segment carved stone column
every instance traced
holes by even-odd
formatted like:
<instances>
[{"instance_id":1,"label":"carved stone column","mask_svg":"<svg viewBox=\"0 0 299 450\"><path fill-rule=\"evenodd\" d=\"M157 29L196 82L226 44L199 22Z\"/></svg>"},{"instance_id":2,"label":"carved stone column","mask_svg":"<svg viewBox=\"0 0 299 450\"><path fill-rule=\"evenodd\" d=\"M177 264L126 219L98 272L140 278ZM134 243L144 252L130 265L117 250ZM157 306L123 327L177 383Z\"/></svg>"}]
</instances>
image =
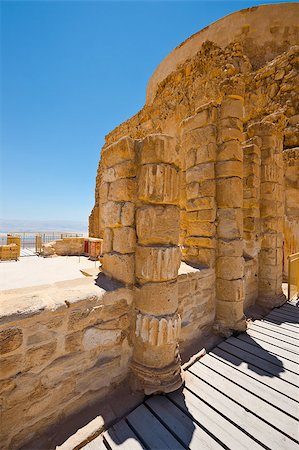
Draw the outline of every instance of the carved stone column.
<instances>
[{"instance_id":1,"label":"carved stone column","mask_svg":"<svg viewBox=\"0 0 299 450\"><path fill-rule=\"evenodd\" d=\"M261 249L259 255L259 295L257 303L266 308L278 306L284 303L285 298L282 292L282 273L283 269L282 265L283 253L283 219L284 215L283 192L283 131L285 123L285 119L282 115L276 123L265 121L254 124L248 130L250 136L259 136L260 140L262 165L261 166L261 188L260 201L261 233Z\"/></svg>"},{"instance_id":2,"label":"carved stone column","mask_svg":"<svg viewBox=\"0 0 299 450\"><path fill-rule=\"evenodd\" d=\"M177 313L178 305L178 292L177 279L180 262L179 235L179 169L178 150L172 137L165 135L150 135L141 142L139 152L138 195L136 218L137 245L136 250L135 330L132 369L135 376L135 384L147 394L169 392L179 388L182 383L182 377L178 344L178 339L181 325L180 318Z\"/></svg>"},{"instance_id":3,"label":"carved stone column","mask_svg":"<svg viewBox=\"0 0 299 450\"><path fill-rule=\"evenodd\" d=\"M220 332L225 329L242 330L246 328L245 316L243 312L244 292L243 227L243 155L241 143L243 139L243 104L244 86L237 80L228 80L222 85L223 93L223 99L219 108L218 129L218 145L216 171L217 185L216 191L217 211L217 238L216 283L216 321L215 328Z\"/></svg>"},{"instance_id":4,"label":"carved stone column","mask_svg":"<svg viewBox=\"0 0 299 450\"><path fill-rule=\"evenodd\" d=\"M133 285L135 281L135 250L136 244L135 221L136 182L135 141L128 137L125 137L103 150L101 157L101 174L100 197L101 205L100 212L101 226L104 230L103 235L103 247L102 268L104 273L113 278L127 285Z\"/></svg>"},{"instance_id":5,"label":"carved stone column","mask_svg":"<svg viewBox=\"0 0 299 450\"><path fill-rule=\"evenodd\" d=\"M209 103L199 108L194 115L183 121L181 125L181 132L182 150L186 174L186 202L185 224L186 230L183 245L183 257L186 262L193 263L201 267L207 267L212 268L215 266L216 230L215 224L216 212L216 205L215 201L216 191L215 166L217 146L216 142L217 128L217 108L215 104Z\"/></svg>"}]
</instances>

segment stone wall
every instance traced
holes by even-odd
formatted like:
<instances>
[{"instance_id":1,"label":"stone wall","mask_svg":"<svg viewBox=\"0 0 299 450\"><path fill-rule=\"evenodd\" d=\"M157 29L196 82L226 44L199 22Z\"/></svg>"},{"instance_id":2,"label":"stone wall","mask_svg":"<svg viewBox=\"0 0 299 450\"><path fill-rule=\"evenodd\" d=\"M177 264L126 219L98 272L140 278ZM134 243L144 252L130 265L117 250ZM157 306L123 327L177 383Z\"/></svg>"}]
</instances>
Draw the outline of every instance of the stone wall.
<instances>
[{"instance_id":1,"label":"stone wall","mask_svg":"<svg viewBox=\"0 0 299 450\"><path fill-rule=\"evenodd\" d=\"M129 333L131 321L132 292L125 288L113 288L110 282L109 291L94 285L89 279L69 281L52 285L5 292L1 300L0 363L1 420L1 448L11 450L38 436L45 429L107 394L111 386L119 383L127 377L132 350Z\"/></svg>"}]
</instances>

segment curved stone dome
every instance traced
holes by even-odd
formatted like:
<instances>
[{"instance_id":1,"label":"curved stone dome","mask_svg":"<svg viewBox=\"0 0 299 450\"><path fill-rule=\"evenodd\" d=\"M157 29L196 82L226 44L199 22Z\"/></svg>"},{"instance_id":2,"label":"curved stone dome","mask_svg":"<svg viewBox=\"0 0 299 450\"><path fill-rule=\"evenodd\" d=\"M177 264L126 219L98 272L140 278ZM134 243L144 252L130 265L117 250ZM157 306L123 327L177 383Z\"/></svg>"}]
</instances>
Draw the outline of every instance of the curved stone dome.
<instances>
[{"instance_id":1,"label":"curved stone dome","mask_svg":"<svg viewBox=\"0 0 299 450\"><path fill-rule=\"evenodd\" d=\"M257 69L291 46L299 43L299 3L282 3L280 4L272 4L249 8L231 14L217 21L190 37L178 46L160 63L150 79L147 88L146 99L146 103L149 104L154 100L158 85L162 81L181 64L196 54L205 41L211 41L223 48L235 39L243 44L244 51L249 58L253 68Z\"/></svg>"}]
</instances>

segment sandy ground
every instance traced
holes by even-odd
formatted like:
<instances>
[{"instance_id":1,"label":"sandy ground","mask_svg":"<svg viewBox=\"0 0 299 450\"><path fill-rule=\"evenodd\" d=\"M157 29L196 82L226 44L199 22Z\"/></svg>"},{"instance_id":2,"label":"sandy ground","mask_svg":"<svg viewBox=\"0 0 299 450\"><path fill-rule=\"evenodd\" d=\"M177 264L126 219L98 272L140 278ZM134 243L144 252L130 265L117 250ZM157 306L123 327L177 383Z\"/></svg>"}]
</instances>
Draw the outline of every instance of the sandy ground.
<instances>
[{"instance_id":1,"label":"sandy ground","mask_svg":"<svg viewBox=\"0 0 299 450\"><path fill-rule=\"evenodd\" d=\"M30 256L26 257L22 257L17 261L0 261L0 289L3 290L13 289L54 283L59 281L70 280L85 277L79 270L90 269L94 269L95 267L99 267L99 262L91 261L86 257L82 256L64 256L49 258L44 258L36 256Z\"/></svg>"}]
</instances>

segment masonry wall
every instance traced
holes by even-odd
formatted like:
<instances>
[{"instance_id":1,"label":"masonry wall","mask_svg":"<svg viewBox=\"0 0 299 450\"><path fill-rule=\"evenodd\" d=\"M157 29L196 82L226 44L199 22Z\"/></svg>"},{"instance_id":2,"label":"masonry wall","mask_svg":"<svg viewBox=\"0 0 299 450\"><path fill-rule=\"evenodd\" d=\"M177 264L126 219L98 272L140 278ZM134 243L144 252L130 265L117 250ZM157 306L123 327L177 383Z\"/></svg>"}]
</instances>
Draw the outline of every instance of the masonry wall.
<instances>
[{"instance_id":1,"label":"masonry wall","mask_svg":"<svg viewBox=\"0 0 299 450\"><path fill-rule=\"evenodd\" d=\"M131 315L132 294L130 290L125 288L105 290L95 285L89 279L62 283L52 286L19 290L4 293L1 308L0 354L1 436L1 449L16 449L42 432L52 424L98 400L107 394L111 385L118 384L127 377L130 357L132 353L129 334Z\"/></svg>"}]
</instances>

